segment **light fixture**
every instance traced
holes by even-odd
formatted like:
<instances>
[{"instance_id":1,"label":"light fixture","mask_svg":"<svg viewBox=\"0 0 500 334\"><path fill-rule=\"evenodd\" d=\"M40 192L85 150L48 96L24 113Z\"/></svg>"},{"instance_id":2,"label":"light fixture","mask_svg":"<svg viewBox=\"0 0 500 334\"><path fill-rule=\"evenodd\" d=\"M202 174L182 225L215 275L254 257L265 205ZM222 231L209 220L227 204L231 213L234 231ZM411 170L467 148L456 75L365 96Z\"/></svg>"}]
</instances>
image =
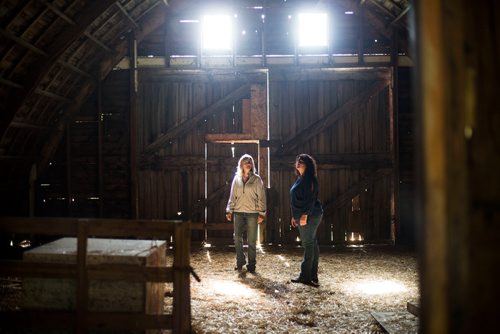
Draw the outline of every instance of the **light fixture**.
<instances>
[{"instance_id":1,"label":"light fixture","mask_svg":"<svg viewBox=\"0 0 500 334\"><path fill-rule=\"evenodd\" d=\"M328 17L327 13L300 13L298 16L299 23L298 30L298 47L321 47L328 46Z\"/></svg>"}]
</instances>

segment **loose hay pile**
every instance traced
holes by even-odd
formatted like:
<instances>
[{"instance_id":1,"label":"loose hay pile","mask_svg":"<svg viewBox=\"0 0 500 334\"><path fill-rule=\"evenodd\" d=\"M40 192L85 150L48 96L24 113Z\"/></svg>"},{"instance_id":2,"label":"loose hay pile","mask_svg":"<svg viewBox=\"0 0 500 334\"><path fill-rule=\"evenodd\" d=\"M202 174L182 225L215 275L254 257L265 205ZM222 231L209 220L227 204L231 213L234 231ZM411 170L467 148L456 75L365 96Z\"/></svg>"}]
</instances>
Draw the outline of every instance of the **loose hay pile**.
<instances>
[{"instance_id":1,"label":"loose hay pile","mask_svg":"<svg viewBox=\"0 0 500 334\"><path fill-rule=\"evenodd\" d=\"M388 247L335 250L321 250L319 279L321 286L317 288L291 283L290 279L298 275L302 254L301 248L287 249L275 247L262 249L258 254L256 275L247 272L239 273L233 270L235 262L234 249L211 248L194 251L191 260L192 266L202 280L200 284L192 279L192 319L193 329L198 333L385 333L384 329L371 317L370 312L377 311L401 312L406 310L406 302L419 300L416 257L412 253L400 252Z\"/></svg>"},{"instance_id":2,"label":"loose hay pile","mask_svg":"<svg viewBox=\"0 0 500 334\"><path fill-rule=\"evenodd\" d=\"M256 275L245 272L240 274L233 270L235 262L234 248L194 249L191 259L192 266L201 279L201 284L191 279L192 303L192 327L198 334L207 333L385 333L383 329L372 316L370 312L405 312L407 302L417 302L419 298L417 262L414 254L398 251L391 247L362 248L337 250L333 249L321 249L319 272L320 287L316 288L298 284L290 283L290 279L298 275L302 254L302 248L264 247L258 254ZM12 310L18 308L21 290L21 280L13 278L3 278L0 282L0 310ZM170 290L165 299L165 312L172 313L171 284L167 284ZM399 323L392 323L392 328L397 328Z\"/></svg>"}]
</instances>

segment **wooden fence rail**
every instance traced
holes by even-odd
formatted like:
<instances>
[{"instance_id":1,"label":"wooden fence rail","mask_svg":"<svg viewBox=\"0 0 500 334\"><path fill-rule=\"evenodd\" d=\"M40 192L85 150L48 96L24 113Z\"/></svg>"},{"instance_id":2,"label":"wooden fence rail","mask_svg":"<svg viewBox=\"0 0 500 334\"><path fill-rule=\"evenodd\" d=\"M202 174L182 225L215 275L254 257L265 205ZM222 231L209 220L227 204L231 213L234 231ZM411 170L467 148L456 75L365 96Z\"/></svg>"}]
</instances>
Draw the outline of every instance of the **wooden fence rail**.
<instances>
[{"instance_id":1,"label":"wooden fence rail","mask_svg":"<svg viewBox=\"0 0 500 334\"><path fill-rule=\"evenodd\" d=\"M17 260L0 260L0 276L59 278L76 278L76 311L58 310L35 311L31 310L9 311L0 311L0 329L24 327L53 328L73 328L78 333L86 333L90 328L111 329L134 329L138 330L155 329L171 329L175 333L191 333L190 282L190 222L177 220L149 220L54 218L0 217L0 234L4 235L8 233L71 236L77 238L77 264L35 263L27 263ZM88 307L90 280L113 280L143 282L173 282L173 303L172 314L163 314L153 315L138 313L106 312L89 312ZM174 242L173 267L141 267L123 264L103 264L93 265L87 264L87 241L89 235L93 237L136 237L160 240L169 240L172 235Z\"/></svg>"}]
</instances>

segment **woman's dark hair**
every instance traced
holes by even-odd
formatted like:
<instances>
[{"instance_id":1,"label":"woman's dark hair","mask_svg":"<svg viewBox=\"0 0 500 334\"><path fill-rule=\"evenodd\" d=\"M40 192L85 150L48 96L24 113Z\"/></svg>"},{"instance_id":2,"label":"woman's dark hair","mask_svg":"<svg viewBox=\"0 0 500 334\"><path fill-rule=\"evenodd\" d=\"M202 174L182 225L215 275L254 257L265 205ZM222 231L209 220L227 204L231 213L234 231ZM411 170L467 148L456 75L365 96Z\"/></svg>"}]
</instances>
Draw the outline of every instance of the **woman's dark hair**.
<instances>
[{"instance_id":1,"label":"woman's dark hair","mask_svg":"<svg viewBox=\"0 0 500 334\"><path fill-rule=\"evenodd\" d=\"M307 154L303 153L296 156L295 165L299 162L304 163L306 167L304 175L304 178L309 179L316 179L317 175L317 165L315 159L311 156ZM295 172L298 176L299 174L296 168L295 167Z\"/></svg>"}]
</instances>

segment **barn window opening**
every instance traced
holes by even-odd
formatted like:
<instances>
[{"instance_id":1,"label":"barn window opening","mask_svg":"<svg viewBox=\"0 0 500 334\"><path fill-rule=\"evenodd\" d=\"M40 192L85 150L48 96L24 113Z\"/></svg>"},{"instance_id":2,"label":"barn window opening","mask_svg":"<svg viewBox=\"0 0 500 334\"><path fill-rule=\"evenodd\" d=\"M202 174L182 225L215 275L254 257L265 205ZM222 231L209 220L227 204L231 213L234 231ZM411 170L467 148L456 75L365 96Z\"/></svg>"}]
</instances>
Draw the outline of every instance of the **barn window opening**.
<instances>
[{"instance_id":1,"label":"barn window opening","mask_svg":"<svg viewBox=\"0 0 500 334\"><path fill-rule=\"evenodd\" d=\"M232 49L232 26L231 17L228 15L204 15L202 22L202 48L205 50L210 50L227 51Z\"/></svg>"},{"instance_id":2,"label":"barn window opening","mask_svg":"<svg viewBox=\"0 0 500 334\"><path fill-rule=\"evenodd\" d=\"M300 13L298 16L299 23L298 28L298 43L299 47L323 47L328 46L328 15L325 13Z\"/></svg>"}]
</instances>

